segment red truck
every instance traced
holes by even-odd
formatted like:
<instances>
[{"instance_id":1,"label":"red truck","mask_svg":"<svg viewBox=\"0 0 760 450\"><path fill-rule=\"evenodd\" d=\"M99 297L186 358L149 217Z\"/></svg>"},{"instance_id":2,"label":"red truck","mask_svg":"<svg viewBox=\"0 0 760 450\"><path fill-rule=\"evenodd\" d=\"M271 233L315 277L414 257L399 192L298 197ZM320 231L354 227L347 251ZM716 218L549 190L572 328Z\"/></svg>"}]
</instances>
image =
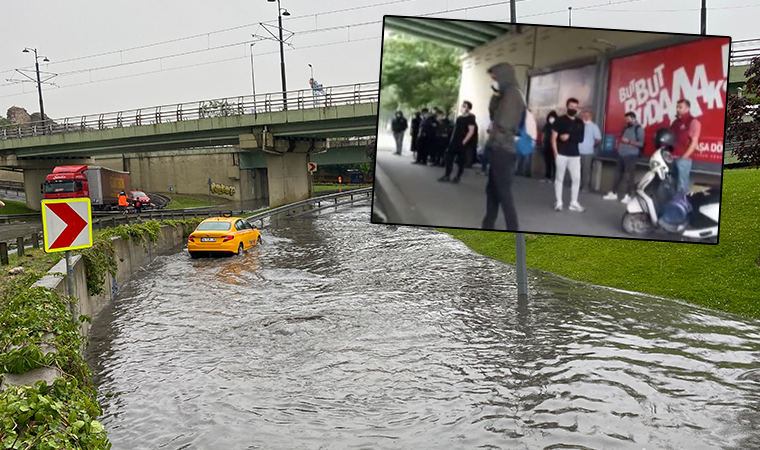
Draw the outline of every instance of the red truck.
<instances>
[{"instance_id":1,"label":"red truck","mask_svg":"<svg viewBox=\"0 0 760 450\"><path fill-rule=\"evenodd\" d=\"M123 190L127 195L130 191L130 180L129 173L111 170L104 167L80 165L54 167L53 173L47 175L45 182L41 185L45 199L76 198L90 198L94 210L118 209L118 195Z\"/></svg>"}]
</instances>

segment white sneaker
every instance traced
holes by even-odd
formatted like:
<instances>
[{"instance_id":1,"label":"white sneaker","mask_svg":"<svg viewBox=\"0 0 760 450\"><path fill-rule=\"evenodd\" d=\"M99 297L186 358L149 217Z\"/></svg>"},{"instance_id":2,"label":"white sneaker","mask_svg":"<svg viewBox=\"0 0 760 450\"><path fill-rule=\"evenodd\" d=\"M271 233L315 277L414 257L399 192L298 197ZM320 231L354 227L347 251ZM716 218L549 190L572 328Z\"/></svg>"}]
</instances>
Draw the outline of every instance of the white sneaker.
<instances>
[{"instance_id":1,"label":"white sneaker","mask_svg":"<svg viewBox=\"0 0 760 450\"><path fill-rule=\"evenodd\" d=\"M604 196L603 197L604 200L616 200L618 199L617 194L614 193L614 192L610 192Z\"/></svg>"},{"instance_id":2,"label":"white sneaker","mask_svg":"<svg viewBox=\"0 0 760 450\"><path fill-rule=\"evenodd\" d=\"M555 203L554 208L554 210L558 211L562 211L563 210L563 206L562 203Z\"/></svg>"},{"instance_id":3,"label":"white sneaker","mask_svg":"<svg viewBox=\"0 0 760 450\"><path fill-rule=\"evenodd\" d=\"M580 204L576 202L577 203L571 203L569 206L569 210L578 212L582 212L585 211L585 208L580 205Z\"/></svg>"},{"instance_id":4,"label":"white sneaker","mask_svg":"<svg viewBox=\"0 0 760 450\"><path fill-rule=\"evenodd\" d=\"M630 202L632 200L630 196L627 193L624 198L620 200L622 204L623 203L626 204Z\"/></svg>"}]
</instances>

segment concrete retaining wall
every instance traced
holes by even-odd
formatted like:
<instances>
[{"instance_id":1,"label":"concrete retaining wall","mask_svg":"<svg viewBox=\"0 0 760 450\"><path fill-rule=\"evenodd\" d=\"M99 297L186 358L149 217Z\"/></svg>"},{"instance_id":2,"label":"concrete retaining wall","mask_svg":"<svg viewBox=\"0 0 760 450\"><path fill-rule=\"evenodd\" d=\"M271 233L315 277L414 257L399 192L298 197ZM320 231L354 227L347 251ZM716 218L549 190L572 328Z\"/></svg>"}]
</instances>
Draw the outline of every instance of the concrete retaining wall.
<instances>
[{"instance_id":1,"label":"concrete retaining wall","mask_svg":"<svg viewBox=\"0 0 760 450\"><path fill-rule=\"evenodd\" d=\"M182 247L185 241L181 227L162 226L156 242L135 242L118 237L113 238L117 268L115 278L107 273L105 281L103 294L95 296L88 295L87 283L83 258L79 255L72 256L73 274L75 285L74 295L79 301L76 305L78 316L85 315L92 317L98 314L102 307L116 295L120 286L127 282L134 273L151 262L158 256L170 253ZM67 294L67 283L64 277L55 273L66 274L66 263L64 258L33 286L42 286L56 290L63 294ZM87 335L90 323L84 322L81 326L82 335Z\"/></svg>"}]
</instances>

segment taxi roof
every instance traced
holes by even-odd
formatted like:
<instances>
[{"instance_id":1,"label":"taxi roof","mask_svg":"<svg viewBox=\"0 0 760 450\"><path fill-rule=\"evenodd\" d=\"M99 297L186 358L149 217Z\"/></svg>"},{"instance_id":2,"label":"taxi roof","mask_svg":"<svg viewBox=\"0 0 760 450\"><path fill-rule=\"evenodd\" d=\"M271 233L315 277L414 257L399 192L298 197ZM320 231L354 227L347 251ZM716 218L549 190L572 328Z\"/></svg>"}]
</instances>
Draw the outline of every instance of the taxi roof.
<instances>
[{"instance_id":1,"label":"taxi roof","mask_svg":"<svg viewBox=\"0 0 760 450\"><path fill-rule=\"evenodd\" d=\"M240 217L211 217L206 219L205 219L200 223L207 222L230 222L243 219Z\"/></svg>"}]
</instances>

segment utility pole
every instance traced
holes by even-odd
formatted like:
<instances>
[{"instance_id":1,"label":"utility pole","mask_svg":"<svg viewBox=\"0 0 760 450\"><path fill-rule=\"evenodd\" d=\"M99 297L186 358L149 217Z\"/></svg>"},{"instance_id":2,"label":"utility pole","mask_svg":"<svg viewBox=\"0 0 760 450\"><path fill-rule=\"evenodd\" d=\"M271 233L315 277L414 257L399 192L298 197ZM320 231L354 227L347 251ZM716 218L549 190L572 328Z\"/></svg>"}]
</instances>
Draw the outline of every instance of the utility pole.
<instances>
[{"instance_id":1,"label":"utility pole","mask_svg":"<svg viewBox=\"0 0 760 450\"><path fill-rule=\"evenodd\" d=\"M706 35L707 27L707 13L706 0L702 0L701 13L701 33L702 35Z\"/></svg>"},{"instance_id":2,"label":"utility pole","mask_svg":"<svg viewBox=\"0 0 760 450\"><path fill-rule=\"evenodd\" d=\"M510 0L510 22L512 23L516 23L516 0Z\"/></svg>"},{"instance_id":3,"label":"utility pole","mask_svg":"<svg viewBox=\"0 0 760 450\"><path fill-rule=\"evenodd\" d=\"M282 15L288 16L291 14L285 9L283 13L283 8L280 7L280 0L277 0L278 12L279 36L281 67L282 90L283 92L283 106L286 111L287 109L287 100L286 75L284 57L283 30L282 25ZM274 2L276 0L267 0L270 2Z\"/></svg>"},{"instance_id":4,"label":"utility pole","mask_svg":"<svg viewBox=\"0 0 760 450\"><path fill-rule=\"evenodd\" d=\"M569 26L572 26L572 6L570 6L568 7L569 17Z\"/></svg>"},{"instance_id":5,"label":"utility pole","mask_svg":"<svg viewBox=\"0 0 760 450\"><path fill-rule=\"evenodd\" d=\"M35 64L37 84L39 97L40 110L42 126L42 130L43 134L46 134L46 117L44 111L43 99L42 95L40 73L37 51L36 47L35 49L31 49L34 53L35 57ZM30 49L29 48L25 48L22 52L28 53ZM49 62L48 58L44 56L44 62Z\"/></svg>"}]
</instances>

